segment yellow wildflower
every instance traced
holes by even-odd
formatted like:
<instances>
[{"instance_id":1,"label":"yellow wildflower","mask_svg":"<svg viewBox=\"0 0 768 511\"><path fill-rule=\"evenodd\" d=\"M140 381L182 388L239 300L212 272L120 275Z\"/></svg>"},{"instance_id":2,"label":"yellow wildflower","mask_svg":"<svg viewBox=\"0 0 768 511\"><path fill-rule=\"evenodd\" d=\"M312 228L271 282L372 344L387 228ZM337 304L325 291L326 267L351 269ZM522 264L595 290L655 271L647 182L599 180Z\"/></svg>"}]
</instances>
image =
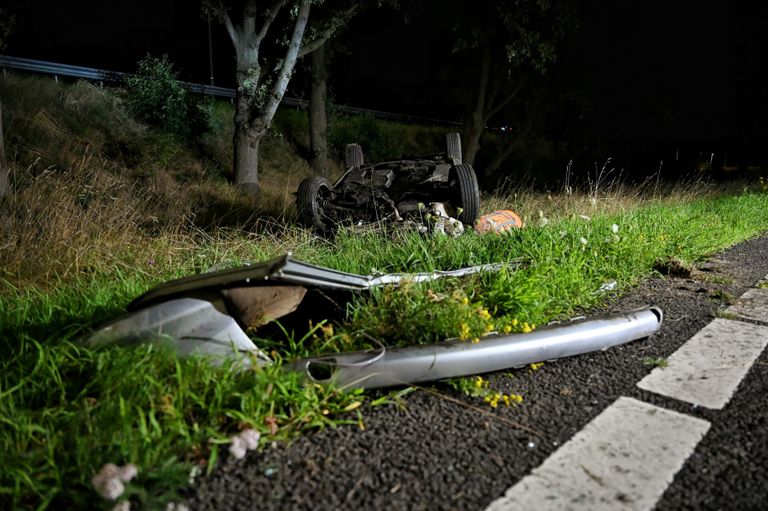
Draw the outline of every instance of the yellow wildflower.
<instances>
[{"instance_id":1,"label":"yellow wildflower","mask_svg":"<svg viewBox=\"0 0 768 511\"><path fill-rule=\"evenodd\" d=\"M504 333L510 333L512 330L512 326L510 325L504 325L503 330Z\"/></svg>"},{"instance_id":2,"label":"yellow wildflower","mask_svg":"<svg viewBox=\"0 0 768 511\"><path fill-rule=\"evenodd\" d=\"M491 318L491 314L489 312L486 308L478 308L478 313L482 319L487 320Z\"/></svg>"},{"instance_id":3,"label":"yellow wildflower","mask_svg":"<svg viewBox=\"0 0 768 511\"><path fill-rule=\"evenodd\" d=\"M332 324L328 323L329 324L321 325L320 328L324 337L328 338L332 337L334 333L334 329Z\"/></svg>"},{"instance_id":4,"label":"yellow wildflower","mask_svg":"<svg viewBox=\"0 0 768 511\"><path fill-rule=\"evenodd\" d=\"M461 340L465 340L469 338L470 336L470 330L469 326L465 323L462 323L460 329L459 337Z\"/></svg>"}]
</instances>

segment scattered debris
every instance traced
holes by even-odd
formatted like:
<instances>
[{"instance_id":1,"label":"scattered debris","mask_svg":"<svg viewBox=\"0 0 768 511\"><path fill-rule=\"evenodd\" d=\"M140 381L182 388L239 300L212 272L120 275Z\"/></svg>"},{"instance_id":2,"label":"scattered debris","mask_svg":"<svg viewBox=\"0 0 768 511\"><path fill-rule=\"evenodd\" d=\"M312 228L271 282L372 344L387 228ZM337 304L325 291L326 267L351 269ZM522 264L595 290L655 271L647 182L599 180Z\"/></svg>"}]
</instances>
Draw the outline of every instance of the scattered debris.
<instances>
[{"instance_id":1,"label":"scattered debris","mask_svg":"<svg viewBox=\"0 0 768 511\"><path fill-rule=\"evenodd\" d=\"M523 222L517 214L510 210L499 210L488 214L480 216L476 222L474 228L477 233L481 234L490 232L499 233L514 229L518 229L524 226Z\"/></svg>"}]
</instances>

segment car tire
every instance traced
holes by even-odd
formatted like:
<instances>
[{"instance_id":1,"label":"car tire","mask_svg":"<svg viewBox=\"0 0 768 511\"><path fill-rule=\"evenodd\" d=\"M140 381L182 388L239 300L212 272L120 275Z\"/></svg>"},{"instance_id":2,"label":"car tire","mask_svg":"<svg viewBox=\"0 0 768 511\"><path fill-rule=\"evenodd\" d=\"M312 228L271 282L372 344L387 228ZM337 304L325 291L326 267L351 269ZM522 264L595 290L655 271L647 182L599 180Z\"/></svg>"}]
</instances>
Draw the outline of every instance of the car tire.
<instances>
[{"instance_id":1,"label":"car tire","mask_svg":"<svg viewBox=\"0 0 768 511\"><path fill-rule=\"evenodd\" d=\"M347 144L345 148L345 166L347 170L354 167L361 167L364 163L364 157L361 145L354 143L356 144Z\"/></svg>"},{"instance_id":2,"label":"car tire","mask_svg":"<svg viewBox=\"0 0 768 511\"><path fill-rule=\"evenodd\" d=\"M324 209L324 203L332 196L332 184L327 178L319 176L314 176L303 180L300 184L297 194L297 208L300 223L307 227L314 228L324 233L330 230L332 222L325 214Z\"/></svg>"},{"instance_id":3,"label":"car tire","mask_svg":"<svg viewBox=\"0 0 768 511\"><path fill-rule=\"evenodd\" d=\"M451 159L454 165L462 164L462 149L460 135L457 133L448 133L446 136L446 153L447 157Z\"/></svg>"},{"instance_id":4,"label":"car tire","mask_svg":"<svg viewBox=\"0 0 768 511\"><path fill-rule=\"evenodd\" d=\"M462 210L457 218L463 223L472 226L479 215L480 205L480 197L478 184L475 172L472 166L465 164L453 165L449 172L449 187L450 203L454 208Z\"/></svg>"}]
</instances>

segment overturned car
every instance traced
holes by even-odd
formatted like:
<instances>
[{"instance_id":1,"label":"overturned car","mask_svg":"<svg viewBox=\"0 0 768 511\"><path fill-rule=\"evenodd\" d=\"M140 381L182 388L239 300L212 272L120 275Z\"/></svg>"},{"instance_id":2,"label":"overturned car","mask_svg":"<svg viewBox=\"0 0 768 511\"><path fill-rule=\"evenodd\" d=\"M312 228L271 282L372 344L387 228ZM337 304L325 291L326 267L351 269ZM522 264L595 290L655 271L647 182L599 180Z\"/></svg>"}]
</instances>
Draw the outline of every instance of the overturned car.
<instances>
[{"instance_id":1,"label":"overturned car","mask_svg":"<svg viewBox=\"0 0 768 511\"><path fill-rule=\"evenodd\" d=\"M336 225L344 222L363 223L410 220L423 222L423 217L433 204L440 204L440 210L466 224L472 225L479 215L479 190L476 175L472 166L462 162L461 145L458 133L451 133L446 136L446 152L435 155L365 164L361 147L355 143L346 147L344 174L333 185L326 177L314 176L302 181L296 194L299 219L303 225L315 228L322 232L328 232Z\"/></svg>"}]
</instances>

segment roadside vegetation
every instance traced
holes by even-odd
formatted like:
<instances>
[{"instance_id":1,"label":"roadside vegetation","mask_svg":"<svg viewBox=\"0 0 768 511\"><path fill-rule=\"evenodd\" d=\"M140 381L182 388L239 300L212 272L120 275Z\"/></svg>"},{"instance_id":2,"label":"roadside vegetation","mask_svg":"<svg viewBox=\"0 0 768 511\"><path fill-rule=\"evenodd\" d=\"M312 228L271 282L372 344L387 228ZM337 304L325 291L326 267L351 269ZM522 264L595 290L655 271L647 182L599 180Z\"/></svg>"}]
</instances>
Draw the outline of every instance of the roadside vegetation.
<instances>
[{"instance_id":1,"label":"roadside vegetation","mask_svg":"<svg viewBox=\"0 0 768 511\"><path fill-rule=\"evenodd\" d=\"M473 342L489 331L525 332L600 304L609 292L623 292L670 260L692 265L714 251L768 231L768 192L763 182L712 185L703 180L669 186L654 180L633 186L591 178L583 188L554 193L518 186L482 196L482 210L513 209L526 221L526 228L503 235L475 235L472 231L459 237L425 237L412 232L342 230L330 241L294 225L293 193L310 170L301 155L308 145L302 112L282 110L262 147L260 203L241 198L226 182L231 156L231 105L211 103L208 129L193 136L154 130L137 120L126 97L81 82L63 87L45 79L10 77L1 84L14 194L0 205L0 372L0 508L111 509L117 501L100 498L91 480L107 463L136 466L138 474L125 480L121 499L164 510L197 475L213 469L221 456L240 456L235 438L251 430L260 433L262 445L317 429L342 425L364 428L366 408L387 401L378 396L307 384L280 369L280 361L311 353L352 350L367 346L363 332L389 345L436 342L453 336ZM495 262L516 263L498 273L376 290L352 302L344 319L315 325L306 336L284 335L255 341L268 348L278 363L269 368L242 370L238 360L216 367L200 359L180 359L158 347L88 349L77 343L77 338L121 314L129 301L156 284L227 262L259 261L288 252L305 261L355 273L434 271ZM347 141L359 141L376 158L439 152L446 128L412 127L338 116L330 136L338 152ZM486 380L468 379L457 388L477 387L478 405L512 402L525 406L524 396L489 394Z\"/></svg>"}]
</instances>

